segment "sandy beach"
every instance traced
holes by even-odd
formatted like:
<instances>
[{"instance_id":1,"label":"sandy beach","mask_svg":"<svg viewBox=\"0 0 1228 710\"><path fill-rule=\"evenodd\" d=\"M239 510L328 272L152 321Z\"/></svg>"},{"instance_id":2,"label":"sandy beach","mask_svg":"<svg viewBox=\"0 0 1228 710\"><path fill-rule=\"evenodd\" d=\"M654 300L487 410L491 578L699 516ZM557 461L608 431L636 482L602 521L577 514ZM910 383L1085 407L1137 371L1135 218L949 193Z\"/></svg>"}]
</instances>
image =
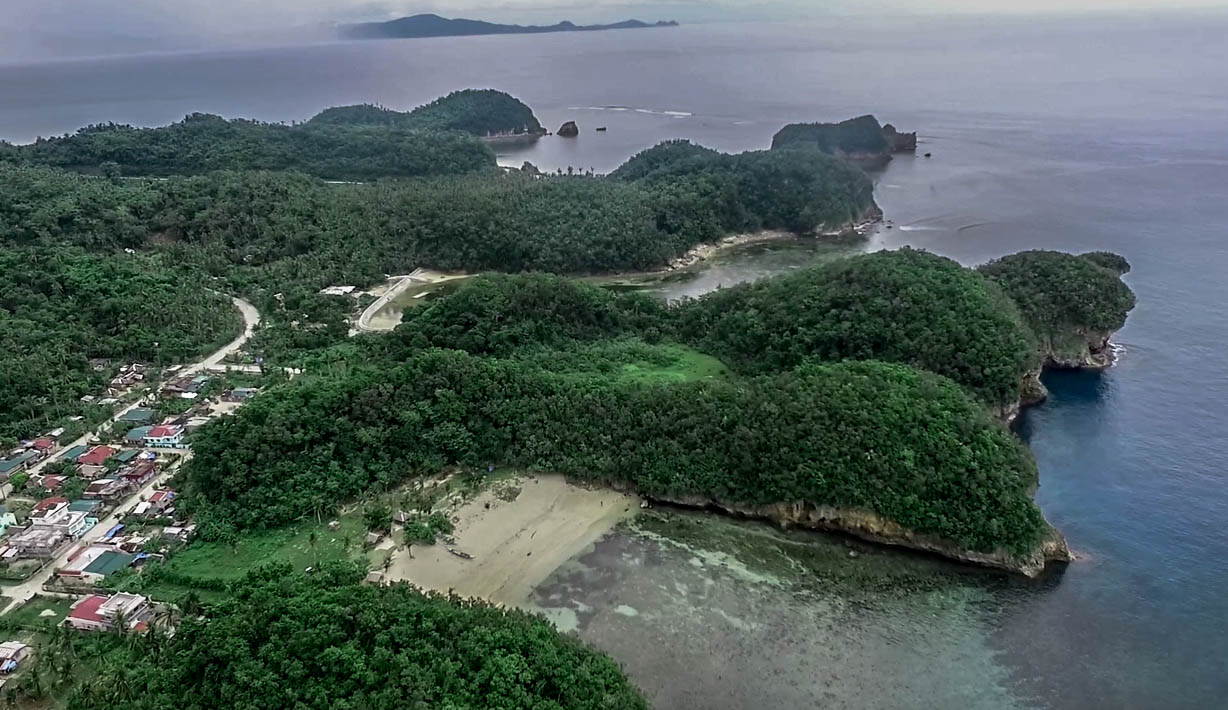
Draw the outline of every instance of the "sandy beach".
<instances>
[{"instance_id":1,"label":"sandy beach","mask_svg":"<svg viewBox=\"0 0 1228 710\"><path fill-rule=\"evenodd\" d=\"M567 483L562 476L524 476L510 484L521 489L512 501L503 499L498 489L487 490L449 514L458 520L451 545L441 540L433 546L414 545L410 552L400 545L393 553L386 581L404 580L423 588L481 598L497 603L515 605L525 602L534 588L568 560L592 546L638 508L639 500L611 489L590 489ZM472 555L473 559L464 559L449 552L450 548Z\"/></svg>"}]
</instances>

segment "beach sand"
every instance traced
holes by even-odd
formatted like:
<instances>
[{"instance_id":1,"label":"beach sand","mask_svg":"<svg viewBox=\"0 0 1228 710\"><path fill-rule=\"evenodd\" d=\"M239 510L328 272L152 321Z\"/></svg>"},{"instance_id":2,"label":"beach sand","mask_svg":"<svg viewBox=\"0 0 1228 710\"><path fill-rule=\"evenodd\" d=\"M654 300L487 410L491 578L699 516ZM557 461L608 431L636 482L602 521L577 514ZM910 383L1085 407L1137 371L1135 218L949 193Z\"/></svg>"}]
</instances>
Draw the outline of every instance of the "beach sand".
<instances>
[{"instance_id":1,"label":"beach sand","mask_svg":"<svg viewBox=\"0 0 1228 710\"><path fill-rule=\"evenodd\" d=\"M415 545L408 552L402 544L395 549L385 581L407 581L422 588L480 598L496 603L519 605L527 601L533 589L564 563L589 548L639 508L638 499L613 490L585 488L567 483L562 476L523 476L511 484L522 489L512 502L501 499L499 489L487 490L449 514L457 519L453 546L441 540L432 546ZM448 547L474 556L465 560L449 552Z\"/></svg>"}]
</instances>

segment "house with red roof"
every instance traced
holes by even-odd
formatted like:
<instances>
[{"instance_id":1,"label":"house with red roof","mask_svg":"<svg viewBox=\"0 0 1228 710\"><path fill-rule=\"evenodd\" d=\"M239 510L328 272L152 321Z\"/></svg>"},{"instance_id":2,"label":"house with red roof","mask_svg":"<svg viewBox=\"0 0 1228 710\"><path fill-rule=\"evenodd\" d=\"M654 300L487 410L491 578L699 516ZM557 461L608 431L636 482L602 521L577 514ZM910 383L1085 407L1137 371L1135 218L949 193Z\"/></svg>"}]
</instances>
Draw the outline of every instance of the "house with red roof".
<instances>
[{"instance_id":1,"label":"house with red roof","mask_svg":"<svg viewBox=\"0 0 1228 710\"><path fill-rule=\"evenodd\" d=\"M155 464L150 461L142 461L135 464L129 468L120 476L130 487L137 488L143 485L153 477L156 471Z\"/></svg>"},{"instance_id":2,"label":"house with red roof","mask_svg":"<svg viewBox=\"0 0 1228 710\"><path fill-rule=\"evenodd\" d=\"M97 595L91 595L78 600L72 605L64 623L79 631L109 631L114 630L121 618L127 628L136 631L143 631L154 614L147 598L140 595L119 593L108 597Z\"/></svg>"},{"instance_id":3,"label":"house with red roof","mask_svg":"<svg viewBox=\"0 0 1228 710\"><path fill-rule=\"evenodd\" d=\"M116 450L108 446L97 446L86 453L80 456L77 460L80 464L92 466L97 466L101 465L115 454Z\"/></svg>"},{"instance_id":4,"label":"house with red roof","mask_svg":"<svg viewBox=\"0 0 1228 710\"><path fill-rule=\"evenodd\" d=\"M145 437L145 446L160 448L186 448L184 441L184 430L183 426L167 425L154 426Z\"/></svg>"},{"instance_id":5,"label":"house with red roof","mask_svg":"<svg viewBox=\"0 0 1228 710\"><path fill-rule=\"evenodd\" d=\"M51 491L55 491L59 489L63 483L65 477L58 475L48 475L43 477L41 485L44 490Z\"/></svg>"},{"instance_id":6,"label":"house with red roof","mask_svg":"<svg viewBox=\"0 0 1228 710\"><path fill-rule=\"evenodd\" d=\"M171 506L176 497L176 493L173 490L165 489L154 492L149 498L147 502L148 505L144 513L147 517L155 517L162 514L168 508Z\"/></svg>"},{"instance_id":7,"label":"house with red roof","mask_svg":"<svg viewBox=\"0 0 1228 710\"><path fill-rule=\"evenodd\" d=\"M40 519L53 518L57 516L61 509L67 509L69 502L67 498L57 496L46 498L38 502L33 508L30 513L30 519Z\"/></svg>"},{"instance_id":8,"label":"house with red roof","mask_svg":"<svg viewBox=\"0 0 1228 710\"><path fill-rule=\"evenodd\" d=\"M54 449L56 445L53 439L45 437L41 437L31 442L30 447L45 454Z\"/></svg>"}]
</instances>

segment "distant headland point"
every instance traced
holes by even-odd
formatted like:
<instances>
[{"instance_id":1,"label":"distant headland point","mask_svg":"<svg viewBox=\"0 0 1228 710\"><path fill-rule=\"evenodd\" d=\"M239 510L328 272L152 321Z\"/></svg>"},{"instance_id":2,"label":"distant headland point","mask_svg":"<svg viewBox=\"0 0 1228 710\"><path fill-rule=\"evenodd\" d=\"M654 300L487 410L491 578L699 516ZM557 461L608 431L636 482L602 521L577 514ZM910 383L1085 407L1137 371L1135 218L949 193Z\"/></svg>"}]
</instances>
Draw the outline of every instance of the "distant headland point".
<instances>
[{"instance_id":1,"label":"distant headland point","mask_svg":"<svg viewBox=\"0 0 1228 710\"><path fill-rule=\"evenodd\" d=\"M358 39L418 38L510 34L527 34L650 28L679 26L676 21L664 21L649 23L634 19L610 24L588 25L578 25L569 21L563 21L553 25L525 25L503 24L460 18L446 18L433 14L419 14L389 21L346 24L337 26L337 33L343 39Z\"/></svg>"}]
</instances>

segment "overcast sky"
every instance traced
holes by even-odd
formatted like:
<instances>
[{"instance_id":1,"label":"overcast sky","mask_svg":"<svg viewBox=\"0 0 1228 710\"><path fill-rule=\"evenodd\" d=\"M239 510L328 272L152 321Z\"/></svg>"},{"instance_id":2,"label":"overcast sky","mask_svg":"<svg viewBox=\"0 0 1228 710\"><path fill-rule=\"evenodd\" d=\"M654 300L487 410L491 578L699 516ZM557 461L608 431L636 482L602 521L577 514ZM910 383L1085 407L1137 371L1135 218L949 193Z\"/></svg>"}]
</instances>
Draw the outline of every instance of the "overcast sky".
<instances>
[{"instance_id":1,"label":"overcast sky","mask_svg":"<svg viewBox=\"0 0 1228 710\"><path fill-rule=\"evenodd\" d=\"M959 12L1050 13L1054 12L1226 7L1228 0L2 0L0 11L0 50L5 58L47 56L167 48L149 45L152 38L187 40L202 44L225 38L278 37L268 34L271 28L319 26L331 22L384 19L425 12L506 22L553 22L564 19L590 23L636 17L643 20L675 19L686 22L746 19L785 19L834 13L845 14L875 13L887 9L924 14Z\"/></svg>"}]
</instances>

